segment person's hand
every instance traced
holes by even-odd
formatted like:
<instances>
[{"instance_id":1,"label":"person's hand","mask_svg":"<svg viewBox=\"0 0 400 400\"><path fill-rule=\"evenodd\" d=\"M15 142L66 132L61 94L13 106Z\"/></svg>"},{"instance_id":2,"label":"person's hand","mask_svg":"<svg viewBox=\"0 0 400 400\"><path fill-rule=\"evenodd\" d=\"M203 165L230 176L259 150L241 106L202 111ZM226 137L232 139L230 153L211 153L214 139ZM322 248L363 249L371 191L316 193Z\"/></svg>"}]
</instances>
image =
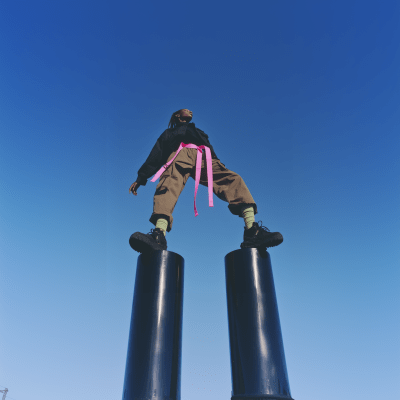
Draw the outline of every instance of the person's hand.
<instances>
[{"instance_id":1,"label":"person's hand","mask_svg":"<svg viewBox=\"0 0 400 400\"><path fill-rule=\"evenodd\" d=\"M137 196L137 190L140 185L141 184L139 184L136 182L135 182L130 186L129 191L130 192L134 193L132 194L136 196Z\"/></svg>"}]
</instances>

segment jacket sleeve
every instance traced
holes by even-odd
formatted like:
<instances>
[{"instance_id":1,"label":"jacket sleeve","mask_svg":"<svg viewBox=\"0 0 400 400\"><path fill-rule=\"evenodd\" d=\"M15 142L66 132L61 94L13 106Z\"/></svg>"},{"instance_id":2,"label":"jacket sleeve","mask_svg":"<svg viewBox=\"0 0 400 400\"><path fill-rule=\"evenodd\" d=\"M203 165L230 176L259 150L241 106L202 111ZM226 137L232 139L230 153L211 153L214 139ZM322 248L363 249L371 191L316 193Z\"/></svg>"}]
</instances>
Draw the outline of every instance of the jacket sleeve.
<instances>
[{"instance_id":1,"label":"jacket sleeve","mask_svg":"<svg viewBox=\"0 0 400 400\"><path fill-rule=\"evenodd\" d=\"M165 146L164 140L166 131L164 131L160 136L154 146L145 162L138 171L138 176L136 180L140 185L145 186L147 182L148 178L152 176L161 168L164 163L164 157L163 157L165 150L164 148Z\"/></svg>"}]
</instances>

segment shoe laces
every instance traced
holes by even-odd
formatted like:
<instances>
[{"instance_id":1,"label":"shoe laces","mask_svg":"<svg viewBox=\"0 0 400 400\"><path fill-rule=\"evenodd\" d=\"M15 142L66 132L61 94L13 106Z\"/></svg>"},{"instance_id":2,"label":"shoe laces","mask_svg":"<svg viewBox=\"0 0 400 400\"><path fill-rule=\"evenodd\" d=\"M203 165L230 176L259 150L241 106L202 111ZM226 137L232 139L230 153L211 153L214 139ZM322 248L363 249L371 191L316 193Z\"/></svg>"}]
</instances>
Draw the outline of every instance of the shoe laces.
<instances>
[{"instance_id":1,"label":"shoe laces","mask_svg":"<svg viewBox=\"0 0 400 400\"><path fill-rule=\"evenodd\" d=\"M147 233L152 236L153 236L157 234L158 232L157 233L156 229L151 229L150 232Z\"/></svg>"},{"instance_id":2,"label":"shoe laces","mask_svg":"<svg viewBox=\"0 0 400 400\"><path fill-rule=\"evenodd\" d=\"M151 235L154 237L156 235L162 235L161 237L165 236L164 235L164 234L160 228L153 228L155 229L151 229L149 233Z\"/></svg>"},{"instance_id":3,"label":"shoe laces","mask_svg":"<svg viewBox=\"0 0 400 400\"><path fill-rule=\"evenodd\" d=\"M262 221L258 221L257 223L259 226L259 228L264 230L268 232L270 232L270 231L266 226L262 226Z\"/></svg>"}]
</instances>

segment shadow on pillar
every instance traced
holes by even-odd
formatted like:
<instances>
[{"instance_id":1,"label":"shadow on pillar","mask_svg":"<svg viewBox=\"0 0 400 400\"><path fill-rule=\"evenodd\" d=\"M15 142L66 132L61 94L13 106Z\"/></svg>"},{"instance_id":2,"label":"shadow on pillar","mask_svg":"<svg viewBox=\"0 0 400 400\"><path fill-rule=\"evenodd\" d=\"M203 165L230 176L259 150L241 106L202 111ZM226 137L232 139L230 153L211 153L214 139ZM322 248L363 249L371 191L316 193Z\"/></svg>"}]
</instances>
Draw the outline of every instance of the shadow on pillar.
<instances>
[{"instance_id":1,"label":"shadow on pillar","mask_svg":"<svg viewBox=\"0 0 400 400\"><path fill-rule=\"evenodd\" d=\"M181 358L182 336L183 294L184 270L184 259L177 253L161 250L146 255L142 254L138 257L127 356L122 400L137 400L141 399L164 400L180 400L181 392Z\"/></svg>"},{"instance_id":2,"label":"shadow on pillar","mask_svg":"<svg viewBox=\"0 0 400 400\"><path fill-rule=\"evenodd\" d=\"M227 297L232 381L232 400L266 399L271 400L291 399L289 384L274 284L270 256L267 251L253 248L232 251L225 256L226 291Z\"/></svg>"}]
</instances>

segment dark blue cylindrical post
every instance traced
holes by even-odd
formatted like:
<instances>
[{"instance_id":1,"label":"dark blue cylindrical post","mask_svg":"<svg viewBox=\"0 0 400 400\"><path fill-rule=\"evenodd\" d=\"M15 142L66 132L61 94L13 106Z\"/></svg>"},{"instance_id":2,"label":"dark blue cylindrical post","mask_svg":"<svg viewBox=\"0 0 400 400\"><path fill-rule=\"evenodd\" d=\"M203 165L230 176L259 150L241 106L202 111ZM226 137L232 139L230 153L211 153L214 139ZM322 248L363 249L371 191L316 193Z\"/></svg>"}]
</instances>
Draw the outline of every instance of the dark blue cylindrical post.
<instances>
[{"instance_id":1,"label":"dark blue cylindrical post","mask_svg":"<svg viewBox=\"0 0 400 400\"><path fill-rule=\"evenodd\" d=\"M138 258L130 329L122 400L180 400L182 331L184 266L184 259L178 254L162 250L146 254L141 254Z\"/></svg>"},{"instance_id":2,"label":"dark blue cylindrical post","mask_svg":"<svg viewBox=\"0 0 400 400\"><path fill-rule=\"evenodd\" d=\"M247 248L231 252L225 256L225 265L229 331L232 379L232 400L265 399L291 399L289 384L274 284L270 258L268 251L252 248Z\"/></svg>"}]
</instances>

